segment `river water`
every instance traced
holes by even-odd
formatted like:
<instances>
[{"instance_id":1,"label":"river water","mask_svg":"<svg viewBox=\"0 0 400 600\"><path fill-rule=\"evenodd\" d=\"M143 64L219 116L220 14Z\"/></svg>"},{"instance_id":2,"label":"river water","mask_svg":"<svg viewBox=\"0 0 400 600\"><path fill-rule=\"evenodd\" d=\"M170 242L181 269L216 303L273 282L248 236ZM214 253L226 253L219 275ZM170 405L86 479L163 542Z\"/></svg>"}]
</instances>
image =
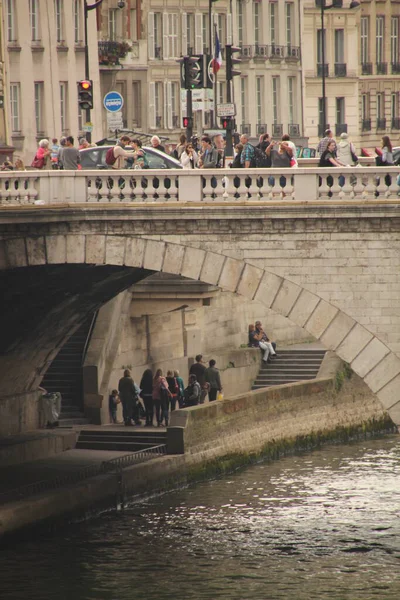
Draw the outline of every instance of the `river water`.
<instances>
[{"instance_id":1,"label":"river water","mask_svg":"<svg viewBox=\"0 0 400 600\"><path fill-rule=\"evenodd\" d=\"M212 600L217 599L250 600L337 600L400 599L400 440L398 436L390 437L342 446L331 446L315 452L256 465L219 480L204 483L148 499L119 513L107 513L95 520L63 529L56 534L35 537L32 541L14 542L2 550L0 572L0 600Z\"/></svg>"}]
</instances>

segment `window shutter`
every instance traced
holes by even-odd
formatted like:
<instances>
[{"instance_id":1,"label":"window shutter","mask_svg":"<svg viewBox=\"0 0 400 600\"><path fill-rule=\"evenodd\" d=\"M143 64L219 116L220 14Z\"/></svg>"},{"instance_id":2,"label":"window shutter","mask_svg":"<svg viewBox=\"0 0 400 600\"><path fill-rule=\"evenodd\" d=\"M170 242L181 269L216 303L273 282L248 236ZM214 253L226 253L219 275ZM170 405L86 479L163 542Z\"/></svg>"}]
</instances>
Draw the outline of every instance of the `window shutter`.
<instances>
[{"instance_id":1,"label":"window shutter","mask_svg":"<svg viewBox=\"0 0 400 600\"><path fill-rule=\"evenodd\" d=\"M171 39L173 47L172 50L172 57L177 59L178 55L178 32L179 28L178 21L178 15L179 14L175 13L171 15L172 21L172 39Z\"/></svg>"},{"instance_id":2,"label":"window shutter","mask_svg":"<svg viewBox=\"0 0 400 600\"><path fill-rule=\"evenodd\" d=\"M163 13L163 49L162 56L163 54L163 59L168 59L169 57L168 47L169 45L169 28L168 24L169 20L169 16L168 13Z\"/></svg>"},{"instance_id":3,"label":"window shutter","mask_svg":"<svg viewBox=\"0 0 400 600\"><path fill-rule=\"evenodd\" d=\"M182 27L181 37L182 43L181 53L183 56L187 55L188 46L187 31L187 13L182 13L181 25Z\"/></svg>"},{"instance_id":4,"label":"window shutter","mask_svg":"<svg viewBox=\"0 0 400 600\"><path fill-rule=\"evenodd\" d=\"M172 87L173 83L169 82L167 84L167 121L168 127L169 129L173 129L172 115Z\"/></svg>"},{"instance_id":5,"label":"window shutter","mask_svg":"<svg viewBox=\"0 0 400 600\"><path fill-rule=\"evenodd\" d=\"M232 16L229 12L227 15L226 28L227 29L226 33L227 45L232 45Z\"/></svg>"},{"instance_id":6,"label":"window shutter","mask_svg":"<svg viewBox=\"0 0 400 600\"><path fill-rule=\"evenodd\" d=\"M148 58L150 59L154 59L155 57L155 48L154 25L154 21L155 17L153 12L148 13Z\"/></svg>"},{"instance_id":7,"label":"window shutter","mask_svg":"<svg viewBox=\"0 0 400 600\"><path fill-rule=\"evenodd\" d=\"M202 23L202 13L196 13L195 18L195 54L202 54L203 52L203 46Z\"/></svg>"},{"instance_id":8,"label":"window shutter","mask_svg":"<svg viewBox=\"0 0 400 600\"><path fill-rule=\"evenodd\" d=\"M151 129L155 129L156 127L155 110L155 83L150 81L149 86L149 128Z\"/></svg>"}]
</instances>

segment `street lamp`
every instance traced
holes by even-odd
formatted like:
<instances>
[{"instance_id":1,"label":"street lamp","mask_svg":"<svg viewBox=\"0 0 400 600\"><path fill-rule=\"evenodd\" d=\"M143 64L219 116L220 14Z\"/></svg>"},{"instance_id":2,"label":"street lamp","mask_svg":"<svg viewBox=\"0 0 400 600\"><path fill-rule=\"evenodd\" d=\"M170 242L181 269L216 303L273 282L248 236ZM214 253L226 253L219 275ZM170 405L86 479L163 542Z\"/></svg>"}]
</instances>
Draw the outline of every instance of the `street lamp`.
<instances>
[{"instance_id":1,"label":"street lamp","mask_svg":"<svg viewBox=\"0 0 400 600\"><path fill-rule=\"evenodd\" d=\"M325 61L325 35L324 14L325 10L333 8L342 8L342 0L333 0L332 4L327 6L324 0L320 0L321 16L321 59L322 75L321 73L322 81L322 116L323 136L327 126L326 121L326 84ZM352 9L356 8L360 6L360 2L356 0L352 0L350 3L349 8Z\"/></svg>"}]
</instances>

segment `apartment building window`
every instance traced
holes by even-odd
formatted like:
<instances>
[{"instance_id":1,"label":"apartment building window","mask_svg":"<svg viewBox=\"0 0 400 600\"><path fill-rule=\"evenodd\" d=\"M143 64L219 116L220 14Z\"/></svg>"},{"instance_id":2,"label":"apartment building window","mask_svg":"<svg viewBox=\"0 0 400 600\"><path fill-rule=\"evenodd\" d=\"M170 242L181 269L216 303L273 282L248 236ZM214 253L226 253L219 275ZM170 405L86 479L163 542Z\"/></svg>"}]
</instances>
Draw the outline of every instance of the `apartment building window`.
<instances>
[{"instance_id":1,"label":"apartment building window","mask_svg":"<svg viewBox=\"0 0 400 600\"><path fill-rule=\"evenodd\" d=\"M223 46L226 44L226 15L224 14L218 14L218 34L220 45Z\"/></svg>"},{"instance_id":2,"label":"apartment building window","mask_svg":"<svg viewBox=\"0 0 400 600\"><path fill-rule=\"evenodd\" d=\"M393 126L393 122L394 120L398 120L399 114L399 93L395 92L391 94L391 110L392 128Z\"/></svg>"},{"instance_id":3,"label":"apartment building window","mask_svg":"<svg viewBox=\"0 0 400 600\"><path fill-rule=\"evenodd\" d=\"M377 120L381 120L384 119L385 114L384 105L384 93L377 93L376 98L376 114Z\"/></svg>"},{"instance_id":4,"label":"apartment building window","mask_svg":"<svg viewBox=\"0 0 400 600\"><path fill-rule=\"evenodd\" d=\"M324 62L326 65L326 31L318 28L317 33L317 62L318 64L322 64ZM323 62L322 50L322 43L324 43L324 50L325 60Z\"/></svg>"},{"instance_id":5,"label":"apartment building window","mask_svg":"<svg viewBox=\"0 0 400 600\"><path fill-rule=\"evenodd\" d=\"M243 124L247 122L247 106L248 100L246 92L247 84L247 79L243 76L240 81L241 109L241 119Z\"/></svg>"},{"instance_id":6,"label":"apartment building window","mask_svg":"<svg viewBox=\"0 0 400 600\"><path fill-rule=\"evenodd\" d=\"M377 64L382 64L384 61L384 17L379 15L376 19L376 60Z\"/></svg>"},{"instance_id":7,"label":"apartment building window","mask_svg":"<svg viewBox=\"0 0 400 600\"><path fill-rule=\"evenodd\" d=\"M188 53L190 54L194 54L195 48L195 13L187 13L186 18L185 29L183 22L182 31L186 30L186 41L185 39L186 47L182 49L182 54Z\"/></svg>"},{"instance_id":8,"label":"apartment building window","mask_svg":"<svg viewBox=\"0 0 400 600\"><path fill-rule=\"evenodd\" d=\"M78 44L82 42L81 29L81 13L82 7L81 0L74 0L73 18L74 24L74 44Z\"/></svg>"},{"instance_id":9,"label":"apartment building window","mask_svg":"<svg viewBox=\"0 0 400 600\"><path fill-rule=\"evenodd\" d=\"M361 17L360 31L361 43L361 63L364 64L368 63L369 57L369 17Z\"/></svg>"},{"instance_id":10,"label":"apartment building window","mask_svg":"<svg viewBox=\"0 0 400 600\"><path fill-rule=\"evenodd\" d=\"M289 124L294 124L295 120L295 99L296 81L296 77L288 77L288 114Z\"/></svg>"},{"instance_id":11,"label":"apartment building window","mask_svg":"<svg viewBox=\"0 0 400 600\"><path fill-rule=\"evenodd\" d=\"M257 77L256 78L256 102L257 120L257 124L261 124L263 120L262 110L263 106L263 86L264 78L261 76Z\"/></svg>"},{"instance_id":12,"label":"apartment building window","mask_svg":"<svg viewBox=\"0 0 400 600\"><path fill-rule=\"evenodd\" d=\"M270 28L270 41L271 45L275 45L277 43L277 39L276 34L278 25L277 24L277 13L276 4L272 2L270 2L270 12L269 16L270 16L269 22Z\"/></svg>"},{"instance_id":13,"label":"apartment building window","mask_svg":"<svg viewBox=\"0 0 400 600\"><path fill-rule=\"evenodd\" d=\"M155 128L159 128L163 127L163 86L162 82L156 82L154 90L155 92L154 96L155 118Z\"/></svg>"},{"instance_id":14,"label":"apartment building window","mask_svg":"<svg viewBox=\"0 0 400 600\"><path fill-rule=\"evenodd\" d=\"M391 20L391 64L399 64L399 17L392 17Z\"/></svg>"},{"instance_id":15,"label":"apartment building window","mask_svg":"<svg viewBox=\"0 0 400 600\"><path fill-rule=\"evenodd\" d=\"M286 27L286 43L288 47L292 46L293 42L292 36L293 34L293 3L286 3L285 7Z\"/></svg>"},{"instance_id":16,"label":"apartment building window","mask_svg":"<svg viewBox=\"0 0 400 600\"><path fill-rule=\"evenodd\" d=\"M10 86L10 104L11 126L11 130L14 134L21 131L20 116L20 83L12 83Z\"/></svg>"},{"instance_id":17,"label":"apartment building window","mask_svg":"<svg viewBox=\"0 0 400 600\"><path fill-rule=\"evenodd\" d=\"M164 13L163 41L163 58L177 58L179 54L178 49L178 13Z\"/></svg>"},{"instance_id":18,"label":"apartment building window","mask_svg":"<svg viewBox=\"0 0 400 600\"><path fill-rule=\"evenodd\" d=\"M162 13L156 13L150 12L148 16L148 53L149 59L162 58L162 41L163 37L162 24Z\"/></svg>"},{"instance_id":19,"label":"apartment building window","mask_svg":"<svg viewBox=\"0 0 400 600\"><path fill-rule=\"evenodd\" d=\"M108 30L109 40L112 41L116 41L117 39L117 9L110 9L108 13Z\"/></svg>"},{"instance_id":20,"label":"apartment building window","mask_svg":"<svg viewBox=\"0 0 400 600\"><path fill-rule=\"evenodd\" d=\"M43 120L44 95L44 82L34 82L34 96L35 112L36 134L38 134L44 131Z\"/></svg>"},{"instance_id":21,"label":"apartment building window","mask_svg":"<svg viewBox=\"0 0 400 600\"><path fill-rule=\"evenodd\" d=\"M345 122L345 98L343 97L337 97L336 100L336 123L337 125L346 123Z\"/></svg>"},{"instance_id":22,"label":"apartment building window","mask_svg":"<svg viewBox=\"0 0 400 600\"><path fill-rule=\"evenodd\" d=\"M171 125L173 129L180 128L179 110L180 96L180 87L177 82L173 82L170 84L171 88L171 96L170 101L172 121Z\"/></svg>"},{"instance_id":23,"label":"apartment building window","mask_svg":"<svg viewBox=\"0 0 400 600\"><path fill-rule=\"evenodd\" d=\"M133 126L141 126L141 81L133 81L132 86L132 114Z\"/></svg>"},{"instance_id":24,"label":"apartment building window","mask_svg":"<svg viewBox=\"0 0 400 600\"><path fill-rule=\"evenodd\" d=\"M335 29L335 63L338 64L343 64L344 62L344 30L342 29Z\"/></svg>"},{"instance_id":25,"label":"apartment building window","mask_svg":"<svg viewBox=\"0 0 400 600\"><path fill-rule=\"evenodd\" d=\"M369 93L362 94L361 112L362 120L364 121L368 119L369 119L370 113L370 100L369 95Z\"/></svg>"},{"instance_id":26,"label":"apartment building window","mask_svg":"<svg viewBox=\"0 0 400 600\"><path fill-rule=\"evenodd\" d=\"M272 97L273 119L273 123L278 125L279 121L279 116L280 100L279 95L280 97L280 80L279 76L273 76L272 79Z\"/></svg>"},{"instance_id":27,"label":"apartment building window","mask_svg":"<svg viewBox=\"0 0 400 600\"><path fill-rule=\"evenodd\" d=\"M209 22L207 13L203 13L200 15L201 21L201 32L198 31L198 28L196 24L196 52L198 51L197 49L199 41L198 36L201 35L201 43L203 47L203 50L207 50L208 53L210 53L209 34Z\"/></svg>"},{"instance_id":28,"label":"apartment building window","mask_svg":"<svg viewBox=\"0 0 400 600\"><path fill-rule=\"evenodd\" d=\"M261 43L260 30L260 26L262 26L261 20L260 17L260 3L255 1L253 1L253 25L254 41L255 45L259 45Z\"/></svg>"},{"instance_id":29,"label":"apartment building window","mask_svg":"<svg viewBox=\"0 0 400 600\"><path fill-rule=\"evenodd\" d=\"M39 21L39 0L30 0L29 5L30 26L31 28L31 41L35 42L40 40Z\"/></svg>"},{"instance_id":30,"label":"apartment building window","mask_svg":"<svg viewBox=\"0 0 400 600\"><path fill-rule=\"evenodd\" d=\"M243 47L244 39L243 35L244 27L243 3L242 0L237 0L237 17L238 39L238 43L239 47Z\"/></svg>"},{"instance_id":31,"label":"apartment building window","mask_svg":"<svg viewBox=\"0 0 400 600\"><path fill-rule=\"evenodd\" d=\"M61 130L64 134L68 128L68 82L60 82L60 110L61 126Z\"/></svg>"},{"instance_id":32,"label":"apartment building window","mask_svg":"<svg viewBox=\"0 0 400 600\"><path fill-rule=\"evenodd\" d=\"M137 15L137 10L136 8L134 9L130 9L129 18L129 29L130 39L133 41L137 41L138 39Z\"/></svg>"},{"instance_id":33,"label":"apartment building window","mask_svg":"<svg viewBox=\"0 0 400 600\"><path fill-rule=\"evenodd\" d=\"M7 6L6 4L7 12L7 42L14 42L17 40L16 31L16 19L15 0L7 0Z\"/></svg>"},{"instance_id":34,"label":"apartment building window","mask_svg":"<svg viewBox=\"0 0 400 600\"><path fill-rule=\"evenodd\" d=\"M55 0L55 7L56 29L56 37L57 43L62 43L64 40L64 4L63 0Z\"/></svg>"}]
</instances>

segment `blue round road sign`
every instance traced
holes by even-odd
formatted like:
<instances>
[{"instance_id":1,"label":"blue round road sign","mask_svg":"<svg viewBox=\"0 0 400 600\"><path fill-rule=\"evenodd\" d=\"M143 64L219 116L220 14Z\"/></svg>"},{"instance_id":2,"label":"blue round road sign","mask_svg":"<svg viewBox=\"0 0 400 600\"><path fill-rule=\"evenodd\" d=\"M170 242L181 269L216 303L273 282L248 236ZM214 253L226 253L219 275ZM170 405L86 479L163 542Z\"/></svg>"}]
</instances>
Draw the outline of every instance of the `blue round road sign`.
<instances>
[{"instance_id":1,"label":"blue round road sign","mask_svg":"<svg viewBox=\"0 0 400 600\"><path fill-rule=\"evenodd\" d=\"M124 103L122 95L118 92L112 91L106 94L103 101L104 106L108 112L116 112L122 109Z\"/></svg>"}]
</instances>

